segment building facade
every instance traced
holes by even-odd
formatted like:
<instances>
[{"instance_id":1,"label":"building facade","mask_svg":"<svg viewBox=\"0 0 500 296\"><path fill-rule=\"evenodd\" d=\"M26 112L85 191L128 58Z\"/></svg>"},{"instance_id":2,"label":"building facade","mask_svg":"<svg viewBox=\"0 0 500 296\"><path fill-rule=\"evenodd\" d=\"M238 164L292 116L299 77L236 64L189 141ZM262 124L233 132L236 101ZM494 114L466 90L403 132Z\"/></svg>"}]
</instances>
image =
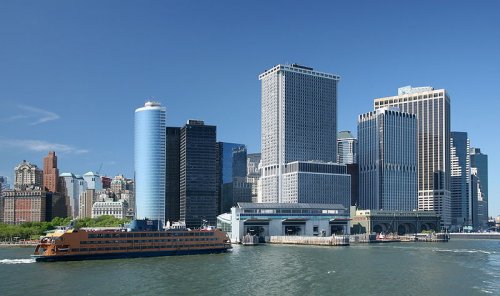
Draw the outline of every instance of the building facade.
<instances>
[{"instance_id":1,"label":"building facade","mask_svg":"<svg viewBox=\"0 0 500 296\"><path fill-rule=\"evenodd\" d=\"M258 186L261 174L260 175L261 154L259 153L250 153L252 154L247 154L247 183L249 183L251 187L252 193L252 202L256 203L257 202L259 201L258 194L259 191Z\"/></svg>"},{"instance_id":2,"label":"building facade","mask_svg":"<svg viewBox=\"0 0 500 296\"><path fill-rule=\"evenodd\" d=\"M337 162L343 164L352 164L357 163L358 140L352 135L351 131L339 131L337 139Z\"/></svg>"},{"instance_id":3,"label":"building facade","mask_svg":"<svg viewBox=\"0 0 500 296\"><path fill-rule=\"evenodd\" d=\"M215 225L216 221L217 208L216 181L216 126L205 125L203 121L195 120L189 120L187 124L181 128L180 141L180 220L184 221L187 227L199 227L205 220L211 225Z\"/></svg>"},{"instance_id":4,"label":"building facade","mask_svg":"<svg viewBox=\"0 0 500 296\"><path fill-rule=\"evenodd\" d=\"M232 242L242 242L243 237L248 234L258 236L260 241L269 241L271 236L325 236L349 234L349 212L342 205L336 204L281 203L238 203L237 207L233 207L230 214L223 214L219 216L217 226L222 229L228 232Z\"/></svg>"},{"instance_id":5,"label":"building facade","mask_svg":"<svg viewBox=\"0 0 500 296\"><path fill-rule=\"evenodd\" d=\"M114 218L122 219L126 217L128 205L124 200L120 200L116 201L109 201L95 202L92 207L92 218L96 218L103 215L108 215L116 217Z\"/></svg>"},{"instance_id":6,"label":"building facade","mask_svg":"<svg viewBox=\"0 0 500 296\"><path fill-rule=\"evenodd\" d=\"M32 189L37 188L42 188L43 184L43 171L35 165L30 163L23 159L23 162L16 166L14 170L15 177L14 184L14 188L18 190Z\"/></svg>"},{"instance_id":7,"label":"building facade","mask_svg":"<svg viewBox=\"0 0 500 296\"><path fill-rule=\"evenodd\" d=\"M417 147L417 117L412 114L400 112L398 108L383 108L363 114L358 117L358 127L359 149L358 153L359 175L359 209L405 211L410 211L418 208L417 161L418 154Z\"/></svg>"},{"instance_id":8,"label":"building facade","mask_svg":"<svg viewBox=\"0 0 500 296\"><path fill-rule=\"evenodd\" d=\"M247 183L247 150L245 145L232 143L218 142L217 145L216 173L217 179L217 184L216 188L217 192L217 200L218 214L230 212L231 208L239 202L251 202L252 200L251 184Z\"/></svg>"},{"instance_id":9,"label":"building facade","mask_svg":"<svg viewBox=\"0 0 500 296\"><path fill-rule=\"evenodd\" d=\"M301 161L336 162L337 112L337 84L340 76L315 71L311 68L293 64L291 65L278 65L266 71L259 76L262 87L261 125L262 201L272 203L283 202L283 169L289 162Z\"/></svg>"},{"instance_id":10,"label":"building facade","mask_svg":"<svg viewBox=\"0 0 500 296\"><path fill-rule=\"evenodd\" d=\"M80 190L80 186L79 182L80 182L74 174L70 173L63 173L59 176L61 180L60 185L64 190L64 191L68 197L71 211L69 212L70 216L75 218L78 217L79 211L79 202Z\"/></svg>"},{"instance_id":11,"label":"building facade","mask_svg":"<svg viewBox=\"0 0 500 296\"><path fill-rule=\"evenodd\" d=\"M476 228L486 229L488 221L488 155L482 153L479 148L470 148L470 156L471 166L474 170L474 174L477 179L478 188L477 188L475 197L474 197L477 201L477 211Z\"/></svg>"},{"instance_id":12,"label":"building facade","mask_svg":"<svg viewBox=\"0 0 500 296\"><path fill-rule=\"evenodd\" d=\"M472 226L471 195L471 179L470 156L469 152L470 148L470 141L466 132L452 132L451 135L450 151L451 165L451 181L450 185L451 191L451 208L452 226L457 230L462 227L467 226Z\"/></svg>"},{"instance_id":13,"label":"building facade","mask_svg":"<svg viewBox=\"0 0 500 296\"><path fill-rule=\"evenodd\" d=\"M97 191L103 189L102 179L101 178L98 174L91 171L87 172L88 173L83 174L83 179L84 179L86 183L86 187L89 189L93 189Z\"/></svg>"},{"instance_id":14,"label":"building facade","mask_svg":"<svg viewBox=\"0 0 500 296\"><path fill-rule=\"evenodd\" d=\"M450 180L451 172L450 149L450 99L445 89L435 90L431 87L424 87L414 88L409 86L398 89L398 95L396 96L374 99L374 110L386 107L397 107L403 112L417 115L418 128L418 210L435 211L441 216L443 226L448 228L451 224L451 201Z\"/></svg>"},{"instance_id":15,"label":"building facade","mask_svg":"<svg viewBox=\"0 0 500 296\"><path fill-rule=\"evenodd\" d=\"M91 218L92 216L92 207L96 200L97 199L96 192L94 189L87 189L81 193L79 199L80 203L79 208L79 213L78 218Z\"/></svg>"},{"instance_id":16,"label":"building facade","mask_svg":"<svg viewBox=\"0 0 500 296\"><path fill-rule=\"evenodd\" d=\"M346 208L350 207L351 187L351 180L347 172L346 166L333 163L328 163L306 162L299 161L289 163L283 167L283 190L282 203L307 203L330 204L339 204Z\"/></svg>"},{"instance_id":17,"label":"building facade","mask_svg":"<svg viewBox=\"0 0 500 296\"><path fill-rule=\"evenodd\" d=\"M165 147L166 143L165 138L165 119L166 109L156 102L147 102L144 107L139 108L135 110L135 137L134 156L136 203L136 217L140 219L147 218L165 222Z\"/></svg>"},{"instance_id":18,"label":"building facade","mask_svg":"<svg viewBox=\"0 0 500 296\"><path fill-rule=\"evenodd\" d=\"M166 194L165 198L166 202L166 220L171 221L171 222L180 220L180 141L181 127L166 127L166 183L165 181L166 188Z\"/></svg>"},{"instance_id":19,"label":"building facade","mask_svg":"<svg viewBox=\"0 0 500 296\"><path fill-rule=\"evenodd\" d=\"M57 157L54 151L49 151L47 156L43 160L44 165L43 170L43 185L47 191L54 192L59 192L59 183L58 185L59 177L59 171L57 167Z\"/></svg>"}]
</instances>

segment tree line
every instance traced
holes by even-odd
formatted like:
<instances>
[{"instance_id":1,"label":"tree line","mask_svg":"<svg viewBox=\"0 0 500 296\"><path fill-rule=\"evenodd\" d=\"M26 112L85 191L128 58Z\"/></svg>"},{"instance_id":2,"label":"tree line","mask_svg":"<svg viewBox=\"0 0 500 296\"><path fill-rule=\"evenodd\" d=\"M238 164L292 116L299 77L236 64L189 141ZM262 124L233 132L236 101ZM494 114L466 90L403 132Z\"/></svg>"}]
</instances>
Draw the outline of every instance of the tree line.
<instances>
[{"instance_id":1,"label":"tree line","mask_svg":"<svg viewBox=\"0 0 500 296\"><path fill-rule=\"evenodd\" d=\"M52 221L46 222L26 222L16 225L0 223L0 241L9 241L15 239L21 240L32 239L39 239L39 237L49 231L53 230L58 226L68 226L73 218L63 218L55 217ZM75 220L75 228L90 227L117 227L131 221L128 219L121 219L108 215L104 215L96 218L84 218Z\"/></svg>"}]
</instances>

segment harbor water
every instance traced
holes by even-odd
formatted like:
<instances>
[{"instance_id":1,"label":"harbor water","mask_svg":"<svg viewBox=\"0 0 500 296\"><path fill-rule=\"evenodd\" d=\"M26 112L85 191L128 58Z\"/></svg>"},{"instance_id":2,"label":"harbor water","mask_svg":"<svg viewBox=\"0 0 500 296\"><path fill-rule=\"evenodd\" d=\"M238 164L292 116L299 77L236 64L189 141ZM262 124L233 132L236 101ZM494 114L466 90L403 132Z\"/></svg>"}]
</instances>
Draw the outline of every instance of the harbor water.
<instances>
[{"instance_id":1,"label":"harbor water","mask_svg":"<svg viewBox=\"0 0 500 296\"><path fill-rule=\"evenodd\" d=\"M360 244L343 247L282 245L235 246L231 252L223 254L69 262L36 263L29 257L33 248L0 248L0 295L242 295L454 295L500 295L500 240L452 240L446 243L408 243Z\"/></svg>"}]
</instances>

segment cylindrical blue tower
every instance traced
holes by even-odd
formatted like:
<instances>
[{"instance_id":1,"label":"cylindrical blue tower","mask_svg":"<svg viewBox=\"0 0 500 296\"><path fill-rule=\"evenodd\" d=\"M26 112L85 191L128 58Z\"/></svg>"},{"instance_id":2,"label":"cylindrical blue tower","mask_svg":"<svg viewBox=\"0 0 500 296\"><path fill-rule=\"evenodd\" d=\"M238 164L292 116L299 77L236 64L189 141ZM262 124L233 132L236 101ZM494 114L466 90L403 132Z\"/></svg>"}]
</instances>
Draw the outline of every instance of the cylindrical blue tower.
<instances>
[{"instance_id":1,"label":"cylindrical blue tower","mask_svg":"<svg viewBox=\"0 0 500 296\"><path fill-rule=\"evenodd\" d=\"M135 181L136 214L136 218L141 219L145 218L152 219L158 219L165 222L165 176L166 172L165 167L165 117L166 109L156 102L146 102L144 107L139 108L135 110Z\"/></svg>"}]
</instances>

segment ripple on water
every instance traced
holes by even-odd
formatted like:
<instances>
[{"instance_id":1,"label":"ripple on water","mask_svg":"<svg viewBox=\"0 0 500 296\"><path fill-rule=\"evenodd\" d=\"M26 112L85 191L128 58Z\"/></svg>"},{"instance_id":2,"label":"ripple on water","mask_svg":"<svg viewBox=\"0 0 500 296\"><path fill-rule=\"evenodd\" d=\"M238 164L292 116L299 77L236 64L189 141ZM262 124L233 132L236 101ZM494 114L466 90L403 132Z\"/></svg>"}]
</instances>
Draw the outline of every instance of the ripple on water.
<instances>
[{"instance_id":1,"label":"ripple on water","mask_svg":"<svg viewBox=\"0 0 500 296\"><path fill-rule=\"evenodd\" d=\"M0 259L0 264L25 264L34 263L36 262L35 259L31 259L32 258L28 259Z\"/></svg>"}]
</instances>

